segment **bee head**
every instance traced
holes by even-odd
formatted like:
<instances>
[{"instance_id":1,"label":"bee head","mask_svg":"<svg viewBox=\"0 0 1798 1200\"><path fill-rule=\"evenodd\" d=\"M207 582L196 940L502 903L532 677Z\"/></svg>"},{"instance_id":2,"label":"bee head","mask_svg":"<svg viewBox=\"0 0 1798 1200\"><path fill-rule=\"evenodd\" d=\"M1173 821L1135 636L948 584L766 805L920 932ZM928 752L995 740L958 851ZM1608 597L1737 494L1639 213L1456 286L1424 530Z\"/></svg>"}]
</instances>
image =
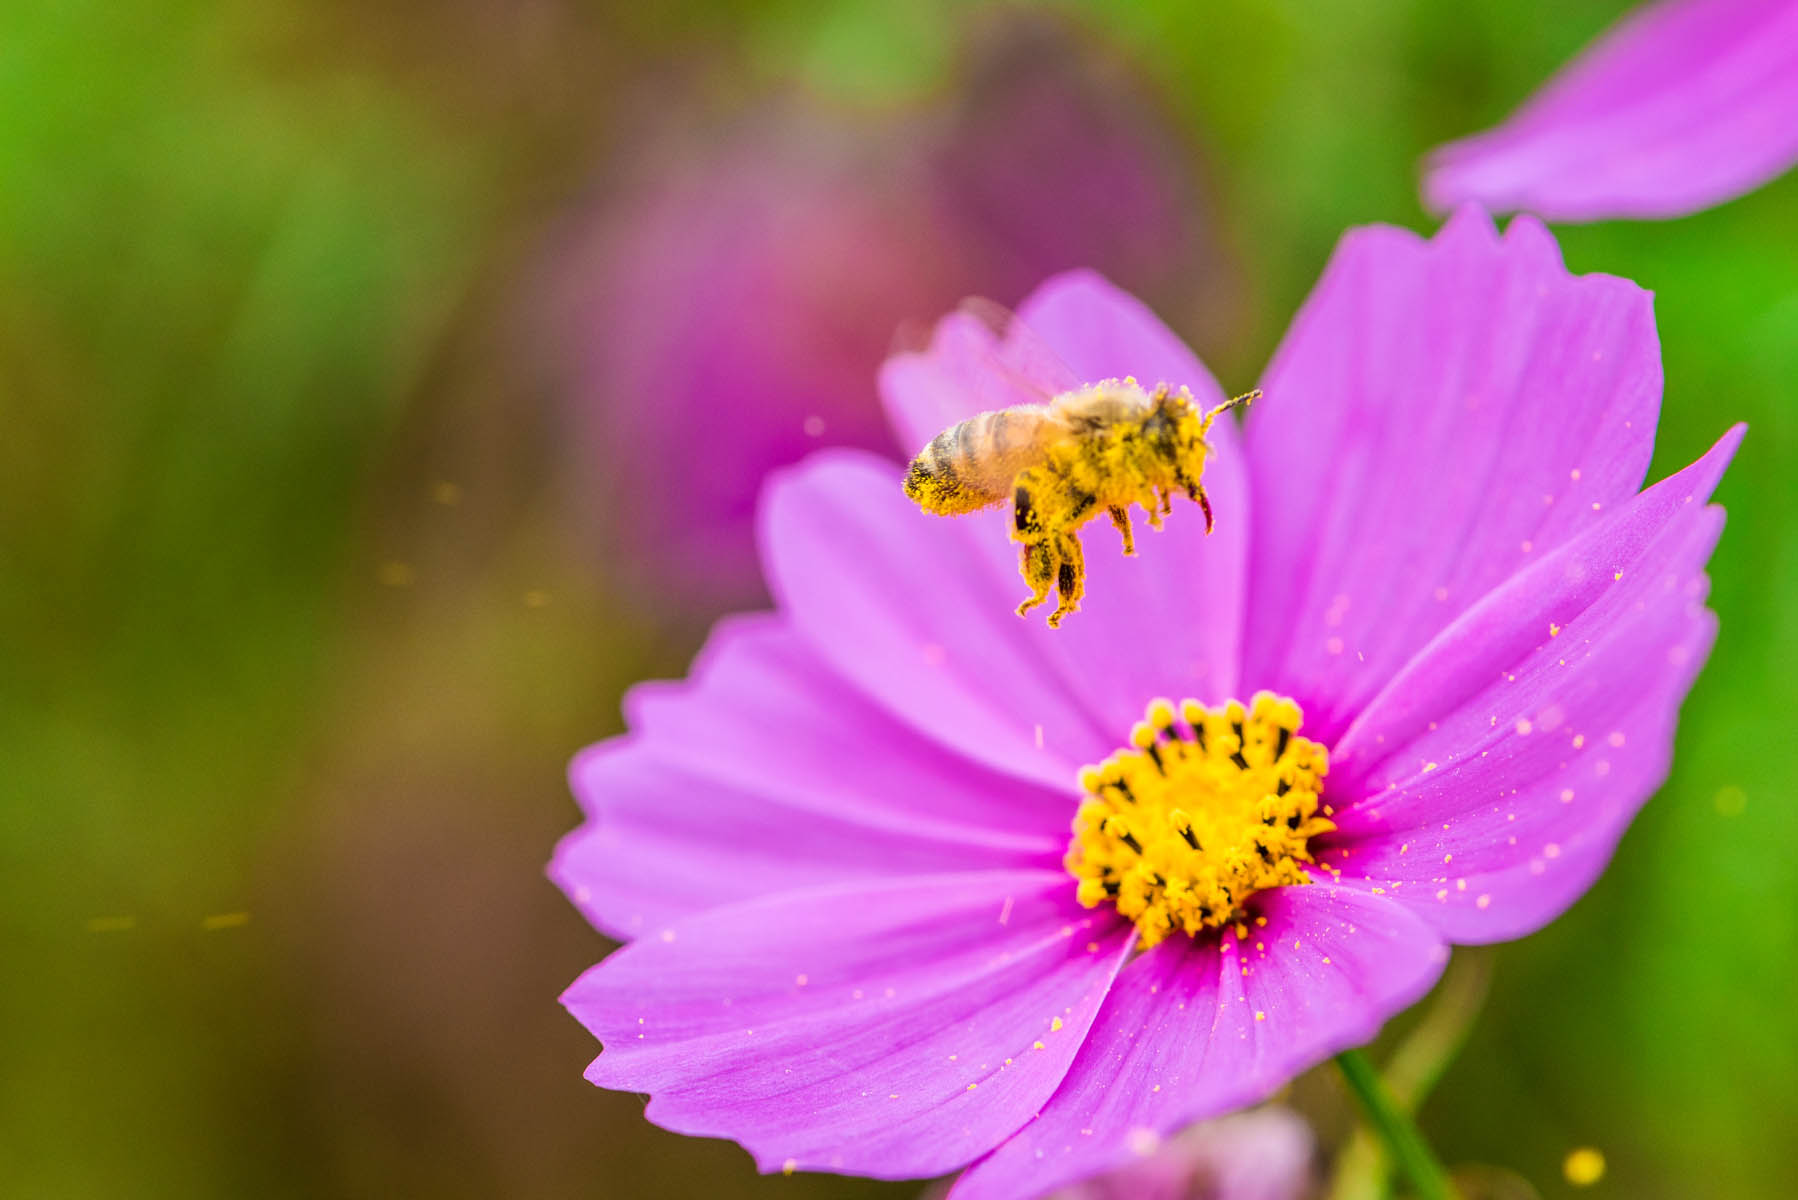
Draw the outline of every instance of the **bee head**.
<instances>
[{"instance_id":1,"label":"bee head","mask_svg":"<svg viewBox=\"0 0 1798 1200\"><path fill-rule=\"evenodd\" d=\"M1172 454L1176 448L1183 411L1187 406L1183 398L1163 385L1155 391L1152 408L1142 422L1142 434L1145 441L1159 453Z\"/></svg>"}]
</instances>

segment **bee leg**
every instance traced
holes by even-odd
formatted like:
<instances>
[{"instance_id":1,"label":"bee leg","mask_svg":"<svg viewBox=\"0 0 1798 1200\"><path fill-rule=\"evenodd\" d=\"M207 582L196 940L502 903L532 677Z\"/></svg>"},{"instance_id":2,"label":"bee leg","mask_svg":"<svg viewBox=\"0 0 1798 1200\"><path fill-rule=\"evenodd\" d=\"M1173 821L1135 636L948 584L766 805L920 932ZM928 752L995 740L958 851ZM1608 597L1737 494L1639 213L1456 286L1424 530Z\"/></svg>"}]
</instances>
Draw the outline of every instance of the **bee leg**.
<instances>
[{"instance_id":1,"label":"bee leg","mask_svg":"<svg viewBox=\"0 0 1798 1200\"><path fill-rule=\"evenodd\" d=\"M1208 497L1202 486L1198 486L1195 491L1194 496L1201 507L1205 517L1207 535L1211 534L1214 528L1214 515Z\"/></svg>"},{"instance_id":2,"label":"bee leg","mask_svg":"<svg viewBox=\"0 0 1798 1200\"><path fill-rule=\"evenodd\" d=\"M1084 593L1084 563L1082 547L1076 535L1066 532L1057 538L1059 563L1056 578L1058 593L1058 606L1047 620L1051 629L1059 626L1066 615L1077 610Z\"/></svg>"},{"instance_id":3,"label":"bee leg","mask_svg":"<svg viewBox=\"0 0 1798 1200\"><path fill-rule=\"evenodd\" d=\"M1028 536L1041 533L1040 520L1036 510L1031 491L1027 483L1021 479L1014 485L1013 502L1014 540L1021 540Z\"/></svg>"},{"instance_id":4,"label":"bee leg","mask_svg":"<svg viewBox=\"0 0 1798 1200\"><path fill-rule=\"evenodd\" d=\"M1163 515L1166 510L1163 505L1163 500L1165 493L1163 489L1156 488L1152 494L1148 494L1141 502L1148 515L1148 521L1150 528L1158 531L1163 528Z\"/></svg>"},{"instance_id":5,"label":"bee leg","mask_svg":"<svg viewBox=\"0 0 1798 1200\"><path fill-rule=\"evenodd\" d=\"M1017 607L1016 612L1021 617L1045 602L1056 580L1059 563L1049 543L1040 541L1025 544L1021 553L1020 569L1024 579L1032 589L1032 595Z\"/></svg>"},{"instance_id":6,"label":"bee leg","mask_svg":"<svg viewBox=\"0 0 1798 1200\"><path fill-rule=\"evenodd\" d=\"M1136 555L1131 519L1127 508L1113 505L1107 509L1113 523L1120 533L1123 541L1123 555L1128 556Z\"/></svg>"}]
</instances>

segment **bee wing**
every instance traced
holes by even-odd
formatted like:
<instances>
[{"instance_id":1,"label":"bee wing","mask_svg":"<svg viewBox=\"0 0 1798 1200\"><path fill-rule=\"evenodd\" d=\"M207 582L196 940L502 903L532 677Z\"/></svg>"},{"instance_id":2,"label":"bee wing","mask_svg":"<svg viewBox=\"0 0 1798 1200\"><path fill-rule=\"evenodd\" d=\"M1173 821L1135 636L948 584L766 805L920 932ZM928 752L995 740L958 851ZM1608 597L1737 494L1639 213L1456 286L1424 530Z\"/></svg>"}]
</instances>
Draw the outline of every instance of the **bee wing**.
<instances>
[{"instance_id":1,"label":"bee wing","mask_svg":"<svg viewBox=\"0 0 1798 1200\"><path fill-rule=\"evenodd\" d=\"M981 412L1023 405L1047 406L1056 395L1078 388L1082 381L1065 362L1011 312L995 302L972 297L938 322L924 345L899 346L882 371L883 389L893 420L912 443L921 447L940 431Z\"/></svg>"},{"instance_id":2,"label":"bee wing","mask_svg":"<svg viewBox=\"0 0 1798 1200\"><path fill-rule=\"evenodd\" d=\"M1046 403L1057 395L1080 387L1083 382L1066 362L1014 313L993 301L978 297L963 300L958 310L985 326L991 337L990 365L995 374L1004 377L1016 390L1032 392L1032 402Z\"/></svg>"}]
</instances>

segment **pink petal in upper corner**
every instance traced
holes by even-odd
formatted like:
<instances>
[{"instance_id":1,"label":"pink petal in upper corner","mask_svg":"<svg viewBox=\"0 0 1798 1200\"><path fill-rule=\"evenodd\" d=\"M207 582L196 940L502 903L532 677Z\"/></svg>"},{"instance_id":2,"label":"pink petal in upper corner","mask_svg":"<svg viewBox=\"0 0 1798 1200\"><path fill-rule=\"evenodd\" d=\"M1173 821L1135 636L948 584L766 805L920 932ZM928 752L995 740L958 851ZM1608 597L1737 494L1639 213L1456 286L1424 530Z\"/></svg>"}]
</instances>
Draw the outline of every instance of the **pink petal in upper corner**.
<instances>
[{"instance_id":1,"label":"pink petal in upper corner","mask_svg":"<svg viewBox=\"0 0 1798 1200\"><path fill-rule=\"evenodd\" d=\"M1798 163L1798 3L1793 0L1661 0L1634 11L1578 56L1505 122L1491 131L1441 147L1427 161L1424 182L1425 203L1441 212L1471 200L1498 211L1529 211L1554 221L1674 217L1698 211L1749 192Z\"/></svg>"},{"instance_id":2,"label":"pink petal in upper corner","mask_svg":"<svg viewBox=\"0 0 1798 1200\"><path fill-rule=\"evenodd\" d=\"M1079 910L1064 872L1040 871L940 876L766 898L704 914L620 950L573 984L562 1000L605 1047L587 1077L599 1086L651 1093L649 1119L679 1133L737 1139L766 1171L792 1167L893 1178L931 1176L955 1169L991 1149L1031 1117L1057 1088L1134 939L1119 918Z\"/></svg>"},{"instance_id":3,"label":"pink petal in upper corner","mask_svg":"<svg viewBox=\"0 0 1798 1200\"><path fill-rule=\"evenodd\" d=\"M1343 880L1385 888L1456 942L1485 942L1520 936L1545 924L1572 903L1600 872L1629 821L1664 777L1670 762L1677 711L1715 636L1715 618L1706 610L1703 568L1722 526L1722 511L1704 505L1741 437L1738 427L1695 464L1652 488L1484 598L1402 671L1341 740L1333 756L1331 779L1338 831L1328 837L1319 859L1341 869Z\"/></svg>"},{"instance_id":4,"label":"pink petal in upper corner","mask_svg":"<svg viewBox=\"0 0 1798 1200\"><path fill-rule=\"evenodd\" d=\"M1248 417L1254 535L1243 683L1287 692L1304 706L1307 735L1331 741L1385 680L1480 595L1638 490L1651 453L1661 390L1659 349L1649 294L1622 278L1569 275L1547 230L1527 217L1514 221L1502 240L1477 210L1462 210L1428 243L1396 228L1373 226L1348 233L1266 372L1265 399Z\"/></svg>"},{"instance_id":5,"label":"pink petal in upper corner","mask_svg":"<svg viewBox=\"0 0 1798 1200\"><path fill-rule=\"evenodd\" d=\"M1119 743L1151 697L1164 694L1218 701L1236 692L1248 539L1248 489L1240 439L1233 421L1225 417L1211 431L1212 453L1202 480L1218 517L1218 530L1207 537L1199 507L1182 499L1160 533L1136 519L1138 557L1124 559L1115 533L1100 519L1082 533L1089 573L1084 606L1057 631L1045 628L1039 612L1014 633L1090 715L1105 738L1101 753ZM1190 388L1202 408L1221 402L1224 394L1198 359L1146 306L1089 270L1065 272L1044 283L1019 307L1019 322L1083 381L1134 375L1148 387L1161 382ZM948 374L921 356L890 364L885 393L896 424L922 440L983 406L977 397L951 409L934 408L945 392L910 383ZM1004 521L984 514L954 521L973 528L974 548L1012 606L1026 595ZM944 519L914 515L914 536L929 539L955 538ZM972 396L972 384L962 384L962 396Z\"/></svg>"},{"instance_id":6,"label":"pink petal in upper corner","mask_svg":"<svg viewBox=\"0 0 1798 1200\"><path fill-rule=\"evenodd\" d=\"M952 1200L986 1200L1038 1194L1152 1152L1163 1137L1186 1124L1259 1100L1317 1061L1372 1039L1386 1019L1413 1003L1429 988L1447 961L1447 948L1428 926L1400 905L1325 882L1265 892L1255 902L1267 922L1240 945L1234 935L1167 941L1125 966L1068 1075L1040 1116L963 1175L951 1193Z\"/></svg>"}]
</instances>

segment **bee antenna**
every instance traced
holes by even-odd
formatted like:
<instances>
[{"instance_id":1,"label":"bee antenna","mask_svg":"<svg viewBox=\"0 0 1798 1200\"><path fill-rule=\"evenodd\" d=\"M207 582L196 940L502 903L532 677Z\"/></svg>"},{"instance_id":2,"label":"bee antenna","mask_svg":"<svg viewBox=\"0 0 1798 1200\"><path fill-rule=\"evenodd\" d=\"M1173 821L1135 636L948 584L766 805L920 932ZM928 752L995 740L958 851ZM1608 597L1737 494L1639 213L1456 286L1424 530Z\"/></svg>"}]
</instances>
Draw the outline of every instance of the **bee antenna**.
<instances>
[{"instance_id":1,"label":"bee antenna","mask_svg":"<svg viewBox=\"0 0 1798 1200\"><path fill-rule=\"evenodd\" d=\"M1263 397L1262 389L1253 389L1245 393L1235 396L1216 406L1205 414L1204 420L1208 422L1225 412L1238 407L1246 407Z\"/></svg>"}]
</instances>

